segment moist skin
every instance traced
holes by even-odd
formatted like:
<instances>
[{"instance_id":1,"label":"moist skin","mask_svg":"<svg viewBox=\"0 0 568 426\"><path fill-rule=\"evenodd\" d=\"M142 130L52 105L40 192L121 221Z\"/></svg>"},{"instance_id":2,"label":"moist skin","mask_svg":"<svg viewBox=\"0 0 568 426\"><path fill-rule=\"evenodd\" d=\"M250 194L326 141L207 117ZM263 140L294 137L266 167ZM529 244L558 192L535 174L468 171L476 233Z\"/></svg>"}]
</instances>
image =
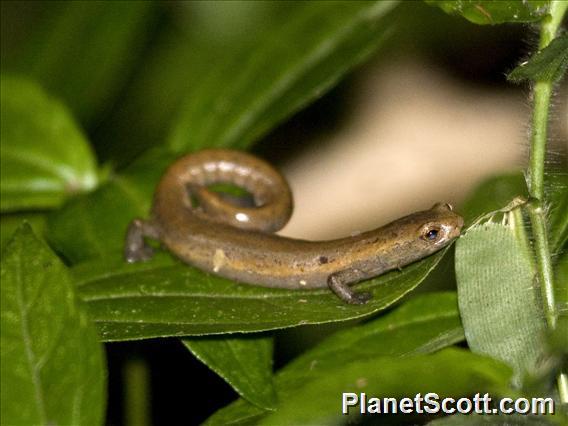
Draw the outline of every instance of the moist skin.
<instances>
[{"instance_id":1,"label":"moist skin","mask_svg":"<svg viewBox=\"0 0 568 426\"><path fill-rule=\"evenodd\" d=\"M145 260L152 256L152 250L145 242L146 237L159 240L173 254L185 262L206 271L241 282L263 286L291 289L311 289L328 287L341 299L347 303L356 304L366 303L372 295L352 290L351 285L417 261L445 247L458 237L463 224L463 218L454 212L450 204L437 203L431 209L413 213L376 229L355 236L325 241L309 241L284 237L274 234L286 224L292 214L293 206L291 193L287 183L280 173L264 161L244 152L220 149L209 149L190 154L180 158L169 167L156 188L151 216L148 220L134 219L128 228L125 247L125 259L130 262ZM231 184L245 189L253 198L250 203L209 190L209 186L218 183Z\"/></svg>"}]
</instances>

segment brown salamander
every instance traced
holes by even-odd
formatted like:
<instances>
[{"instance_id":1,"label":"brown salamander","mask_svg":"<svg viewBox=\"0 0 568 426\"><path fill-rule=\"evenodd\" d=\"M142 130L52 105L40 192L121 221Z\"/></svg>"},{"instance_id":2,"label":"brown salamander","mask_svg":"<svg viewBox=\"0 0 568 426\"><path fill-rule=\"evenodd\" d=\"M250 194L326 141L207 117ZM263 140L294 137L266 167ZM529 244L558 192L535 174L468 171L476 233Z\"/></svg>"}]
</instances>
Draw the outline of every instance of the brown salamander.
<instances>
[{"instance_id":1,"label":"brown salamander","mask_svg":"<svg viewBox=\"0 0 568 426\"><path fill-rule=\"evenodd\" d=\"M125 259L130 262L145 260L152 256L152 250L144 241L145 236L159 240L178 258L201 269L241 282L270 287L293 289L310 289L328 287L345 302L356 304L364 303L372 296L368 293L354 292L350 285L419 260L443 248L460 235L463 219L447 204L438 203L428 210L416 212L374 230L349 237L326 241L311 241L288 238L273 234L285 225L291 215L293 207L291 192L285 179L266 162L244 152L220 149L209 149L183 156L168 168L156 188L150 220L135 219L130 225L126 236ZM228 183L243 188L252 195L254 206L240 205L221 193L212 191L208 187L217 183Z\"/></svg>"}]
</instances>

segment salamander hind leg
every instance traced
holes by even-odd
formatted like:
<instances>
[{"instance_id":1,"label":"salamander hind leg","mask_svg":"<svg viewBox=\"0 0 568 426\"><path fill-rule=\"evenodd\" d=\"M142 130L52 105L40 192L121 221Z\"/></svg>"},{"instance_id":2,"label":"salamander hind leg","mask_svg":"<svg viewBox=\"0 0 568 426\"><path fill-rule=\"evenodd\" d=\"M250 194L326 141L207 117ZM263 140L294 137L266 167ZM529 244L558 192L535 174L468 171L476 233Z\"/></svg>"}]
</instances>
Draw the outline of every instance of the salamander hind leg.
<instances>
[{"instance_id":1,"label":"salamander hind leg","mask_svg":"<svg viewBox=\"0 0 568 426\"><path fill-rule=\"evenodd\" d=\"M356 292L351 289L349 285L355 283L361 279L360 271L353 269L347 269L331 274L328 278L327 282L330 289L343 301L350 304L365 304L373 296L368 292Z\"/></svg>"},{"instance_id":2,"label":"salamander hind leg","mask_svg":"<svg viewBox=\"0 0 568 426\"><path fill-rule=\"evenodd\" d=\"M152 223L139 219L135 219L130 224L127 231L124 252L124 257L127 262L131 263L148 260L153 256L154 250L145 242L144 238L147 237L158 239L158 233L156 228Z\"/></svg>"}]
</instances>

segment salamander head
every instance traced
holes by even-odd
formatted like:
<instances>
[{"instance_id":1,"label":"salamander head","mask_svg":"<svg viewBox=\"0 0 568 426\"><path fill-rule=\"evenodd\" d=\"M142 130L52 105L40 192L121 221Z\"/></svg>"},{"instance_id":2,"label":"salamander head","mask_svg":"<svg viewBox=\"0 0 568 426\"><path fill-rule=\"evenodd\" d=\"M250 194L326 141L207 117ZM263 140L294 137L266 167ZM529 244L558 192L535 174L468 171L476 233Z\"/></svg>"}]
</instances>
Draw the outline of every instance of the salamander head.
<instances>
[{"instance_id":1,"label":"salamander head","mask_svg":"<svg viewBox=\"0 0 568 426\"><path fill-rule=\"evenodd\" d=\"M463 217L453 212L453 208L450 204L444 203L437 203L429 210L424 212L425 219L429 217L430 219L421 224L417 231L417 235L428 245L440 246L444 246L459 236L464 223Z\"/></svg>"},{"instance_id":2,"label":"salamander head","mask_svg":"<svg viewBox=\"0 0 568 426\"><path fill-rule=\"evenodd\" d=\"M417 212L393 222L394 227L398 236L399 246L404 248L404 252L408 254L409 259L419 259L437 251L448 245L460 235L460 231L464 224L463 218L454 212L451 204L441 203L437 203L431 209Z\"/></svg>"}]
</instances>

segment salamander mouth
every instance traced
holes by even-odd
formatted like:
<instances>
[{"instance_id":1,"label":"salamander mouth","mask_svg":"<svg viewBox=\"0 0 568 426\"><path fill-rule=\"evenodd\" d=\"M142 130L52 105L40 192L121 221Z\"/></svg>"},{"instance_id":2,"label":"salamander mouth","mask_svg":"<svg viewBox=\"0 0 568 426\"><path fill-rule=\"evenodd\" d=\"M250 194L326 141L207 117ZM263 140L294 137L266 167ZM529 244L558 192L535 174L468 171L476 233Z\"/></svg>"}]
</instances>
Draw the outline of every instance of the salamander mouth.
<instances>
[{"instance_id":1,"label":"salamander mouth","mask_svg":"<svg viewBox=\"0 0 568 426\"><path fill-rule=\"evenodd\" d=\"M461 235L461 229L463 225L463 220L460 216L457 221L455 223L449 224L442 226L445 228L446 234L446 239L448 242L452 241L457 238Z\"/></svg>"},{"instance_id":2,"label":"salamander mouth","mask_svg":"<svg viewBox=\"0 0 568 426\"><path fill-rule=\"evenodd\" d=\"M458 225L455 229L456 238L457 236L458 238L461 234L461 229L463 228L464 224L464 220L461 216L459 217L458 218Z\"/></svg>"},{"instance_id":3,"label":"salamander mouth","mask_svg":"<svg viewBox=\"0 0 568 426\"><path fill-rule=\"evenodd\" d=\"M457 238L460 237L461 233L461 229L463 225L463 220L462 220L460 225L456 227L453 227L449 234L450 239L452 239L452 240Z\"/></svg>"}]
</instances>

